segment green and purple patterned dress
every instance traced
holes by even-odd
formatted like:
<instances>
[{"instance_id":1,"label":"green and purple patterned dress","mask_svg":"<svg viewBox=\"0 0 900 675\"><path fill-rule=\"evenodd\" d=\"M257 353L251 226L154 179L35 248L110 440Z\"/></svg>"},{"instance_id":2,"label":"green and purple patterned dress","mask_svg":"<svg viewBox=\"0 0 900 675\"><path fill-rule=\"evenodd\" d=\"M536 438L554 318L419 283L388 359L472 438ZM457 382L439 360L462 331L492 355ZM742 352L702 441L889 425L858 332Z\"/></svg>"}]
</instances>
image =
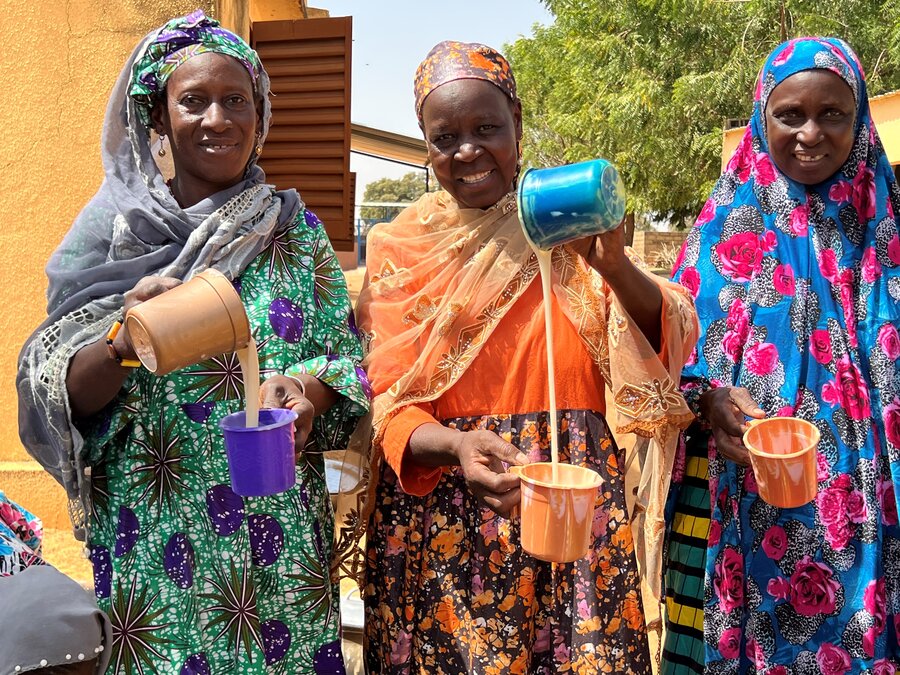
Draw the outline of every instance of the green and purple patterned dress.
<instances>
[{"instance_id":1,"label":"green and purple patterned dress","mask_svg":"<svg viewBox=\"0 0 900 675\"><path fill-rule=\"evenodd\" d=\"M342 273L320 221L308 210L287 230L277 235L234 283L243 300L259 350L261 375L310 373L340 393L338 403L316 421L292 491L270 497L242 498L231 491L219 419L243 407L243 385L236 355L223 355L160 378L140 368L127 381L119 397L94 421L86 436L86 451L93 470L91 549L97 599L115 627L110 673L160 673L186 675L344 672L339 640L338 589L329 579L334 519L324 477L322 450L343 446L358 417L367 409L368 384L359 365L361 351Z\"/></svg>"}]
</instances>

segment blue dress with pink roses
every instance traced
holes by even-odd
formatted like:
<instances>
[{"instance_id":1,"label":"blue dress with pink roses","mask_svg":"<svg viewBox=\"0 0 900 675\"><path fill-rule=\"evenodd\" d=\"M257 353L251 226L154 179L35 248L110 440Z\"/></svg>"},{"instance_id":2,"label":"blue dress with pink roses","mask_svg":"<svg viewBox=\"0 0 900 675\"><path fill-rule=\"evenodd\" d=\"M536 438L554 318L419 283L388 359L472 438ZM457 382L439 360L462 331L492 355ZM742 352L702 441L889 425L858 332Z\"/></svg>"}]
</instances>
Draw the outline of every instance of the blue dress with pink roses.
<instances>
[{"instance_id":1,"label":"blue dress with pink roses","mask_svg":"<svg viewBox=\"0 0 900 675\"><path fill-rule=\"evenodd\" d=\"M712 513L705 570L705 672L780 675L866 673L885 675L900 670L900 533L897 497L900 492L900 241L895 213L900 209L900 192L870 116L864 76L855 54L840 40L803 38L780 45L768 58L758 81L753 117L742 140L685 243L674 277L693 292L704 335L683 375L688 391L718 386L744 386L769 416L784 415L810 420L819 428L817 497L802 508L780 509L759 499L753 472L724 459L709 442L709 473ZM849 158L835 175L819 185L804 186L783 175L768 154L763 113L772 90L793 73L814 68L829 69L845 81L857 99L856 136Z\"/></svg>"}]
</instances>

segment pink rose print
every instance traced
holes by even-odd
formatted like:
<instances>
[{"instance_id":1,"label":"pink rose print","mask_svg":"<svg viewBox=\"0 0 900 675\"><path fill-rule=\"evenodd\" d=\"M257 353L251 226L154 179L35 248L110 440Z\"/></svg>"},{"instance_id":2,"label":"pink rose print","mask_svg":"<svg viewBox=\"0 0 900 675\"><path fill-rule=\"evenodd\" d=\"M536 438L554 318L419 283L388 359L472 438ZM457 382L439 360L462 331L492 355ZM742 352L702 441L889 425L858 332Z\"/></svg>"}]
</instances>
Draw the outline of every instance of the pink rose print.
<instances>
[{"instance_id":1,"label":"pink rose print","mask_svg":"<svg viewBox=\"0 0 900 675\"><path fill-rule=\"evenodd\" d=\"M868 511L864 496L862 492L858 490L854 490L848 494L847 501L847 512L850 521L857 524L865 522L868 516Z\"/></svg>"},{"instance_id":2,"label":"pink rose print","mask_svg":"<svg viewBox=\"0 0 900 675\"><path fill-rule=\"evenodd\" d=\"M889 242L887 248L888 256L892 263L896 265L900 265L900 235L895 234L893 238Z\"/></svg>"},{"instance_id":3,"label":"pink rose print","mask_svg":"<svg viewBox=\"0 0 900 675\"><path fill-rule=\"evenodd\" d=\"M869 628L863 636L862 643L863 650L867 657L871 658L874 656L875 644L878 635L874 626Z\"/></svg>"},{"instance_id":4,"label":"pink rose print","mask_svg":"<svg viewBox=\"0 0 900 675\"><path fill-rule=\"evenodd\" d=\"M856 318L854 311L853 294L854 290L853 278L853 274L851 270L843 270L839 276L838 281L840 285L840 292L842 308L845 321L847 328L849 344L854 348L858 346Z\"/></svg>"},{"instance_id":5,"label":"pink rose print","mask_svg":"<svg viewBox=\"0 0 900 675\"><path fill-rule=\"evenodd\" d=\"M795 292L795 278L793 270L789 264L783 264L776 266L773 275L773 284L776 291L783 296L793 296Z\"/></svg>"},{"instance_id":6,"label":"pink rose print","mask_svg":"<svg viewBox=\"0 0 900 675\"><path fill-rule=\"evenodd\" d=\"M742 606L744 596L743 581L744 583L743 559L740 553L732 549L727 548L723 551L722 558L716 563L713 583L722 611L727 613Z\"/></svg>"},{"instance_id":7,"label":"pink rose print","mask_svg":"<svg viewBox=\"0 0 900 675\"><path fill-rule=\"evenodd\" d=\"M721 344L723 352L729 360L734 363L738 362L743 346L744 339L735 331L727 331L724 336Z\"/></svg>"},{"instance_id":8,"label":"pink rose print","mask_svg":"<svg viewBox=\"0 0 900 675\"><path fill-rule=\"evenodd\" d=\"M788 545L786 532L780 525L774 525L767 530L763 537L762 543L762 547L767 556L776 561L780 560L785 554Z\"/></svg>"},{"instance_id":9,"label":"pink rose print","mask_svg":"<svg viewBox=\"0 0 900 675\"><path fill-rule=\"evenodd\" d=\"M704 206L697 218L695 222L695 227L700 227L713 219L717 206L713 199L708 199L704 205Z\"/></svg>"},{"instance_id":10,"label":"pink rose print","mask_svg":"<svg viewBox=\"0 0 900 675\"><path fill-rule=\"evenodd\" d=\"M851 183L847 181L838 181L829 189L829 198L833 201L843 204L843 203L849 202L853 192L853 188Z\"/></svg>"},{"instance_id":11,"label":"pink rose print","mask_svg":"<svg viewBox=\"0 0 900 675\"><path fill-rule=\"evenodd\" d=\"M751 146L752 138L749 124L740 143L734 154L730 160L726 168L727 171L735 174L741 184L746 183L750 175L752 159L752 150Z\"/></svg>"},{"instance_id":12,"label":"pink rose print","mask_svg":"<svg viewBox=\"0 0 900 675\"><path fill-rule=\"evenodd\" d=\"M791 233L796 236L801 237L806 236L808 232L808 205L804 204L793 209L790 215L789 225Z\"/></svg>"},{"instance_id":13,"label":"pink rose print","mask_svg":"<svg viewBox=\"0 0 900 675\"><path fill-rule=\"evenodd\" d=\"M872 671L873 675L896 675L897 671L896 667L887 659L879 659L874 663Z\"/></svg>"},{"instance_id":14,"label":"pink rose print","mask_svg":"<svg viewBox=\"0 0 900 675\"><path fill-rule=\"evenodd\" d=\"M794 50L794 44L791 40L773 61L772 65L777 67L785 64L790 58Z\"/></svg>"},{"instance_id":15,"label":"pink rose print","mask_svg":"<svg viewBox=\"0 0 900 675\"><path fill-rule=\"evenodd\" d=\"M857 175L853 178L853 194L851 200L861 220L869 220L874 218L876 210L875 200L876 194L873 170L866 166L864 162L859 162Z\"/></svg>"},{"instance_id":16,"label":"pink rose print","mask_svg":"<svg viewBox=\"0 0 900 675\"><path fill-rule=\"evenodd\" d=\"M893 324L888 323L882 326L878 333L877 340L880 347L889 360L894 360L900 359L900 334L897 329Z\"/></svg>"},{"instance_id":17,"label":"pink rose print","mask_svg":"<svg viewBox=\"0 0 900 675\"><path fill-rule=\"evenodd\" d=\"M841 393L841 400L848 414L852 419L859 420L868 418L871 413L869 402L869 393L859 368L851 362L848 355L844 356L836 362L836 381Z\"/></svg>"},{"instance_id":18,"label":"pink rose print","mask_svg":"<svg viewBox=\"0 0 900 675\"><path fill-rule=\"evenodd\" d=\"M769 374L774 371L779 361L779 357L777 348L774 344L766 343L756 343L747 348L744 355L744 361L749 371L753 374L759 376L764 376Z\"/></svg>"},{"instance_id":19,"label":"pink rose print","mask_svg":"<svg viewBox=\"0 0 900 675\"><path fill-rule=\"evenodd\" d=\"M848 520L842 520L842 521L830 524L825 527L824 537L831 547L835 550L842 550L846 548L850 541L853 535L853 530Z\"/></svg>"},{"instance_id":20,"label":"pink rose print","mask_svg":"<svg viewBox=\"0 0 900 675\"><path fill-rule=\"evenodd\" d=\"M882 523L888 526L898 524L898 510L894 486L892 481L888 480L886 481L879 481L878 488L878 497L881 508Z\"/></svg>"},{"instance_id":21,"label":"pink rose print","mask_svg":"<svg viewBox=\"0 0 900 675\"><path fill-rule=\"evenodd\" d=\"M817 451L817 482L823 482L827 480L830 474L830 468L827 459L823 453Z\"/></svg>"},{"instance_id":22,"label":"pink rose print","mask_svg":"<svg viewBox=\"0 0 900 675\"><path fill-rule=\"evenodd\" d=\"M893 401L884 408L884 419L887 439L895 448L900 448L900 398L895 397Z\"/></svg>"},{"instance_id":23,"label":"pink rose print","mask_svg":"<svg viewBox=\"0 0 900 675\"><path fill-rule=\"evenodd\" d=\"M760 246L764 253L768 253L774 250L777 246L777 236L773 231L769 230L760 238Z\"/></svg>"},{"instance_id":24,"label":"pink rose print","mask_svg":"<svg viewBox=\"0 0 900 675\"><path fill-rule=\"evenodd\" d=\"M749 335L750 325L749 309L745 303L740 299L736 299L731 302L726 320L726 328L736 332L742 339Z\"/></svg>"},{"instance_id":25,"label":"pink rose print","mask_svg":"<svg viewBox=\"0 0 900 675\"><path fill-rule=\"evenodd\" d=\"M810 352L817 362L821 364L826 364L830 363L833 357L832 350L831 339L827 330L823 329L817 329L812 332L810 342Z\"/></svg>"},{"instance_id":26,"label":"pink rose print","mask_svg":"<svg viewBox=\"0 0 900 675\"><path fill-rule=\"evenodd\" d=\"M760 269L763 255L758 236L751 232L743 232L734 235L724 242L717 244L715 250L722 263L723 274L733 281L739 282L751 280L752 276Z\"/></svg>"},{"instance_id":27,"label":"pink rose print","mask_svg":"<svg viewBox=\"0 0 900 675\"><path fill-rule=\"evenodd\" d=\"M882 274L882 265L878 262L876 252L874 247L868 247L864 253L861 261L862 269L862 274L863 280L867 283L874 283L877 278Z\"/></svg>"},{"instance_id":28,"label":"pink rose print","mask_svg":"<svg viewBox=\"0 0 900 675\"><path fill-rule=\"evenodd\" d=\"M762 186L767 186L774 182L777 176L775 169L768 155L764 153L758 153L754 155L753 166L757 183Z\"/></svg>"},{"instance_id":29,"label":"pink rose print","mask_svg":"<svg viewBox=\"0 0 900 675\"><path fill-rule=\"evenodd\" d=\"M748 638L745 647L745 656L754 663L757 670L762 669L765 663L765 656L760 645L758 643L754 638Z\"/></svg>"},{"instance_id":30,"label":"pink rose print","mask_svg":"<svg viewBox=\"0 0 900 675\"><path fill-rule=\"evenodd\" d=\"M687 245L687 240L682 245L676 258L673 264L671 274L675 274L675 271L679 269L684 259L686 253Z\"/></svg>"},{"instance_id":31,"label":"pink rose print","mask_svg":"<svg viewBox=\"0 0 900 675\"><path fill-rule=\"evenodd\" d=\"M816 655L816 660L823 675L844 675L850 671L851 662L849 654L847 651L830 643L823 643L819 648Z\"/></svg>"},{"instance_id":32,"label":"pink rose print","mask_svg":"<svg viewBox=\"0 0 900 675\"><path fill-rule=\"evenodd\" d=\"M680 284L689 290L694 298L696 298L698 294L701 280L698 272L695 267L689 266L684 269L680 278Z\"/></svg>"},{"instance_id":33,"label":"pink rose print","mask_svg":"<svg viewBox=\"0 0 900 675\"><path fill-rule=\"evenodd\" d=\"M838 276L838 261L837 256L834 250L826 248L822 250L818 261L820 270L823 276L830 282L835 283Z\"/></svg>"},{"instance_id":34,"label":"pink rose print","mask_svg":"<svg viewBox=\"0 0 900 675\"><path fill-rule=\"evenodd\" d=\"M884 577L871 581L866 588L864 594L864 609L874 617L874 626L877 630L876 634L880 634L886 626L886 591Z\"/></svg>"},{"instance_id":35,"label":"pink rose print","mask_svg":"<svg viewBox=\"0 0 900 675\"><path fill-rule=\"evenodd\" d=\"M733 627L725 630L720 637L718 644L718 649L724 659L734 659L739 656L739 652L741 637L741 629L737 627Z\"/></svg>"},{"instance_id":36,"label":"pink rose print","mask_svg":"<svg viewBox=\"0 0 900 675\"><path fill-rule=\"evenodd\" d=\"M769 580L767 586L767 591L771 596L777 600L789 600L791 591L791 589L789 581L783 577L776 577Z\"/></svg>"},{"instance_id":37,"label":"pink rose print","mask_svg":"<svg viewBox=\"0 0 900 675\"><path fill-rule=\"evenodd\" d=\"M840 474L829 486L819 491L816 498L816 503L819 514L819 519L825 527L825 538L834 550L841 550L846 547L853 534L853 529L850 523L852 517L861 517L864 521L867 514L865 503L860 493L858 497L850 497L856 490L851 490L852 484L847 474Z\"/></svg>"},{"instance_id":38,"label":"pink rose print","mask_svg":"<svg viewBox=\"0 0 900 675\"><path fill-rule=\"evenodd\" d=\"M708 536L708 547L716 547L719 543L721 535L721 524L716 520L711 521Z\"/></svg>"},{"instance_id":39,"label":"pink rose print","mask_svg":"<svg viewBox=\"0 0 900 675\"><path fill-rule=\"evenodd\" d=\"M748 469L744 473L743 485L744 489L747 493L758 494L758 485L755 478L753 471Z\"/></svg>"},{"instance_id":40,"label":"pink rose print","mask_svg":"<svg viewBox=\"0 0 900 675\"><path fill-rule=\"evenodd\" d=\"M814 616L818 614L830 614L835 611L836 595L841 584L834 577L833 571L826 564L813 561L810 556L804 556L795 566L795 570L790 579L791 587L791 595L790 602L796 612L803 616Z\"/></svg>"},{"instance_id":41,"label":"pink rose print","mask_svg":"<svg viewBox=\"0 0 900 675\"><path fill-rule=\"evenodd\" d=\"M698 351L696 346L691 352L687 360L685 365L695 365L698 361L699 356L698 355Z\"/></svg>"},{"instance_id":42,"label":"pink rose print","mask_svg":"<svg viewBox=\"0 0 900 675\"><path fill-rule=\"evenodd\" d=\"M769 668L765 671L764 675L788 675L788 672L785 666L781 665L777 665Z\"/></svg>"}]
</instances>

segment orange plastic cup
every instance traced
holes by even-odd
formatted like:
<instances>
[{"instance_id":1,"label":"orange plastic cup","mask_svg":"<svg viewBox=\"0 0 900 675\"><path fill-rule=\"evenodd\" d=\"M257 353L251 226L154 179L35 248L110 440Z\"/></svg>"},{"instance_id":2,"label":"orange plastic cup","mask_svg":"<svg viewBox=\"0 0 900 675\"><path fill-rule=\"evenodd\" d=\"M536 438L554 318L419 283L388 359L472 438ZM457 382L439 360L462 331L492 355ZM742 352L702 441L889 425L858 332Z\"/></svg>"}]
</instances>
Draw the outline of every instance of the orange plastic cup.
<instances>
[{"instance_id":1,"label":"orange plastic cup","mask_svg":"<svg viewBox=\"0 0 900 675\"><path fill-rule=\"evenodd\" d=\"M588 468L566 464L557 464L557 482L553 482L553 465L547 461L520 466L510 466L509 470L521 478L521 540L523 549L532 556L541 560L560 563L572 562L586 556L590 545L597 490L602 482L600 475Z\"/></svg>"},{"instance_id":2,"label":"orange plastic cup","mask_svg":"<svg viewBox=\"0 0 900 675\"><path fill-rule=\"evenodd\" d=\"M752 466L761 498L769 504L782 508L792 508L805 505L817 496L817 448L820 438L820 432L814 424L805 420L789 417L774 417L761 420L752 420L749 427L743 435L743 441L749 452Z\"/></svg>"},{"instance_id":3,"label":"orange plastic cup","mask_svg":"<svg viewBox=\"0 0 900 675\"><path fill-rule=\"evenodd\" d=\"M162 375L224 353L232 353L247 346L251 335L248 318L240 298L229 279L216 270L207 269L180 285L133 307L126 315L125 324L136 353L142 364L153 373Z\"/></svg>"}]
</instances>

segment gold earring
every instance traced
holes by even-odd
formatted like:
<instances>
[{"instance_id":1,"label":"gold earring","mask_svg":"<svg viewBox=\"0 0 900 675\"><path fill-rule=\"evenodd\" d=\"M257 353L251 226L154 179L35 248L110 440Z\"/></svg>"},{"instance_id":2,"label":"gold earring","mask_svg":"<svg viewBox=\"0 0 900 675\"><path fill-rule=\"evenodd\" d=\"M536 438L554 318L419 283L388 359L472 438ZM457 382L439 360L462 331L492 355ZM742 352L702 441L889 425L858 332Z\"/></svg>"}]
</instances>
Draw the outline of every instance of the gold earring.
<instances>
[{"instance_id":1,"label":"gold earring","mask_svg":"<svg viewBox=\"0 0 900 675\"><path fill-rule=\"evenodd\" d=\"M157 154L159 157L163 157L166 155L166 151L164 147L165 134L160 134L159 138L160 146Z\"/></svg>"},{"instance_id":2,"label":"gold earring","mask_svg":"<svg viewBox=\"0 0 900 675\"><path fill-rule=\"evenodd\" d=\"M257 156L261 155L262 151L261 138L261 134L258 133L256 136L257 144L255 149L255 153Z\"/></svg>"}]
</instances>

